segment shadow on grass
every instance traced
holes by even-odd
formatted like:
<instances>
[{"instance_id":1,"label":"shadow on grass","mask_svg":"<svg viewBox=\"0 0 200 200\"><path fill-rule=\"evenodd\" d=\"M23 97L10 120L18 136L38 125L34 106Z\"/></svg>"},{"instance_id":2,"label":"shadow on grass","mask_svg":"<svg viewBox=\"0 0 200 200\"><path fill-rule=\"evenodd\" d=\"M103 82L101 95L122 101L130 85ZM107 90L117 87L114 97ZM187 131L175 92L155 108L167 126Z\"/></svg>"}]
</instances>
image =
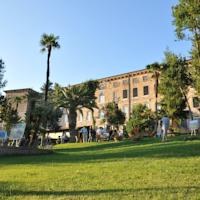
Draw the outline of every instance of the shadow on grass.
<instances>
[{"instance_id":1,"label":"shadow on grass","mask_svg":"<svg viewBox=\"0 0 200 200\"><path fill-rule=\"evenodd\" d=\"M177 141L162 143L157 143L159 142L154 143L148 141L144 141L140 143L136 144L129 141L125 141L117 143L109 143L97 145L89 146L78 148L55 149L55 153L50 155L32 156L14 156L2 157L0 161L0 165L3 164L5 165L10 164L47 164L52 163L56 164L63 163L88 163L101 162L116 161L114 160L120 161L120 159L135 158L172 158L193 157L200 156L200 142L183 142Z\"/></svg>"},{"instance_id":2,"label":"shadow on grass","mask_svg":"<svg viewBox=\"0 0 200 200\"><path fill-rule=\"evenodd\" d=\"M131 193L135 194L136 193L144 193L148 195L148 193L151 194L153 193L154 194L162 192L163 194L170 193L175 193L180 192L182 193L187 192L187 193L191 191L191 192L196 193L197 191L200 192L200 187L194 186L188 186L184 187L157 187L130 189L112 189L92 190L84 190L64 191L25 191L16 189L12 190L4 190L0 189L0 194L4 196L25 196L23 197L30 196L46 196L48 199L48 196L84 196L107 195L113 195L119 193L125 193L123 194Z\"/></svg>"}]
</instances>

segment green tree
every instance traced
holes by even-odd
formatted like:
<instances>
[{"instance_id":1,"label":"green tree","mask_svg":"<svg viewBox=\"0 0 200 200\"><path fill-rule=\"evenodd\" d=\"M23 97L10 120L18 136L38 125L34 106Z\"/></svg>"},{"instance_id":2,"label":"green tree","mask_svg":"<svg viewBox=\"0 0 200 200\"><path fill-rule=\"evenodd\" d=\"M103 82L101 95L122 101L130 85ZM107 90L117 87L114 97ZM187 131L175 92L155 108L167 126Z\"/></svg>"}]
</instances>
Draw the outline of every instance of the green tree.
<instances>
[{"instance_id":1,"label":"green tree","mask_svg":"<svg viewBox=\"0 0 200 200\"><path fill-rule=\"evenodd\" d=\"M18 115L17 110L13 108L10 100L9 99L2 96L0 100L0 118L1 124L2 122L5 129L9 134L10 131L12 126L20 121L20 117Z\"/></svg>"},{"instance_id":2,"label":"green tree","mask_svg":"<svg viewBox=\"0 0 200 200\"><path fill-rule=\"evenodd\" d=\"M118 129L120 125L123 125L125 121L125 115L121 110L120 108L119 110L118 104L114 102L109 102L111 103L106 104L104 108L103 108L105 115L105 119L108 124L108 125L113 126Z\"/></svg>"},{"instance_id":3,"label":"green tree","mask_svg":"<svg viewBox=\"0 0 200 200\"><path fill-rule=\"evenodd\" d=\"M5 64L1 58L0 61L0 89L1 89L6 85L6 81L4 79L5 68ZM1 92L0 94L1 96Z\"/></svg>"},{"instance_id":4,"label":"green tree","mask_svg":"<svg viewBox=\"0 0 200 200\"><path fill-rule=\"evenodd\" d=\"M161 72L164 70L165 66L164 64L160 64L156 62L154 63L153 63L149 65L146 66L147 69L152 73L152 77L155 81L154 88L155 96L156 100L155 105L155 112L157 117L158 109L158 93L159 79Z\"/></svg>"},{"instance_id":5,"label":"green tree","mask_svg":"<svg viewBox=\"0 0 200 200\"><path fill-rule=\"evenodd\" d=\"M174 19L173 23L176 28L176 30L177 38L181 40L185 39L188 40L188 39L192 41L192 48L191 52L192 62L191 60L192 68L192 74L194 82L194 86L197 92L200 94L200 75L199 77L200 71L200 4L199 0L179 0L178 4L172 8L173 15Z\"/></svg>"},{"instance_id":6,"label":"green tree","mask_svg":"<svg viewBox=\"0 0 200 200\"><path fill-rule=\"evenodd\" d=\"M185 117L185 113L184 110L186 106L187 105L189 109L190 116L192 119L192 114L189 103L187 97L188 89L191 84L191 77L189 72L187 63L185 59L174 54L168 51L166 52L165 53L165 69L161 74L160 78L159 91L162 97L161 104L163 109L167 115L173 119L177 117L181 118Z\"/></svg>"},{"instance_id":7,"label":"green tree","mask_svg":"<svg viewBox=\"0 0 200 200\"><path fill-rule=\"evenodd\" d=\"M62 112L60 108L58 108L52 100L52 95L48 100L46 103L43 99L43 95L39 93L32 91L26 97L29 103L28 104L28 108L26 114L26 126L25 135L27 139L31 138L28 136L32 135L31 140L29 144L32 145L34 144L38 134L40 134L41 138L41 143L43 146L43 140L46 132L59 130L59 120L62 116Z\"/></svg>"},{"instance_id":8,"label":"green tree","mask_svg":"<svg viewBox=\"0 0 200 200\"><path fill-rule=\"evenodd\" d=\"M83 108L86 108L92 111L93 114L93 108L97 108L96 102L96 98L95 93L98 86L98 82L96 81L87 81L87 82L77 85L65 87L61 87L57 84L55 84L54 91L54 100L58 106L66 109L68 117L70 136L71 134L71 139L74 140L75 138L76 130L77 116L77 112L78 110L81 114Z\"/></svg>"},{"instance_id":9,"label":"green tree","mask_svg":"<svg viewBox=\"0 0 200 200\"><path fill-rule=\"evenodd\" d=\"M17 112L19 104L25 99L25 96L14 96L16 97L12 98L12 101L15 105L15 109Z\"/></svg>"},{"instance_id":10,"label":"green tree","mask_svg":"<svg viewBox=\"0 0 200 200\"><path fill-rule=\"evenodd\" d=\"M153 131L154 126L155 116L153 112L145 105L140 104L136 104L135 106L134 104L132 111L131 116L129 120L126 125L126 129L128 133L131 133L136 131L138 133L145 131L147 128L152 131Z\"/></svg>"},{"instance_id":11,"label":"green tree","mask_svg":"<svg viewBox=\"0 0 200 200\"><path fill-rule=\"evenodd\" d=\"M40 43L40 44L42 48L41 47L41 52L43 52L47 51L47 69L46 76L45 93L45 102L47 101L48 97L49 82L50 70L50 61L51 53L52 49L58 49L60 48L60 44L58 43L59 37L60 36L56 36L53 34L49 34L49 35L45 33L44 33L41 38Z\"/></svg>"}]
</instances>

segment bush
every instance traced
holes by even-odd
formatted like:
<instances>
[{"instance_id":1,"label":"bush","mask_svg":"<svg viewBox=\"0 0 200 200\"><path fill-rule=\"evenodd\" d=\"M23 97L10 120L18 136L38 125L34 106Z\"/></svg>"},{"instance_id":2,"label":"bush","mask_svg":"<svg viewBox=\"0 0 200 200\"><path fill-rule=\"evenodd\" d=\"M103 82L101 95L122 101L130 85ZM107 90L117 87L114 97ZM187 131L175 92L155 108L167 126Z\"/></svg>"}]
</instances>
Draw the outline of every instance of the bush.
<instances>
[{"instance_id":1,"label":"bush","mask_svg":"<svg viewBox=\"0 0 200 200\"><path fill-rule=\"evenodd\" d=\"M132 112L131 117L127 123L126 128L127 131L129 135L132 139L139 139L143 137L147 132L148 136L151 131L152 133L154 128L155 122L155 116L153 112L149 109L148 109L146 105L138 104L134 106Z\"/></svg>"}]
</instances>

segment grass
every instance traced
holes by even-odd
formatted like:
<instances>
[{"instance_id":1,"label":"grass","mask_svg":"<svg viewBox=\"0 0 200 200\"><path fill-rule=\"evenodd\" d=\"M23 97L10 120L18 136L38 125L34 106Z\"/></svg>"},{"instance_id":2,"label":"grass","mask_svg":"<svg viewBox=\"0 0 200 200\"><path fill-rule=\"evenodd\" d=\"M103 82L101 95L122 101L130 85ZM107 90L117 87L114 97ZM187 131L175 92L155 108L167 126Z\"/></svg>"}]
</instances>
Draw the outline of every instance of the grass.
<instances>
[{"instance_id":1,"label":"grass","mask_svg":"<svg viewBox=\"0 0 200 200\"><path fill-rule=\"evenodd\" d=\"M55 146L55 153L51 155L31 156L14 156L0 157L0 199L4 200L17 199L23 200L54 199L58 200L71 199L85 199L89 200L108 199L119 200L126 199L183 199L200 199L200 140L184 141L182 137L178 137L168 142L162 143L157 139L144 139L143 141L135 143L130 141L97 143L77 144L65 144Z\"/></svg>"}]
</instances>

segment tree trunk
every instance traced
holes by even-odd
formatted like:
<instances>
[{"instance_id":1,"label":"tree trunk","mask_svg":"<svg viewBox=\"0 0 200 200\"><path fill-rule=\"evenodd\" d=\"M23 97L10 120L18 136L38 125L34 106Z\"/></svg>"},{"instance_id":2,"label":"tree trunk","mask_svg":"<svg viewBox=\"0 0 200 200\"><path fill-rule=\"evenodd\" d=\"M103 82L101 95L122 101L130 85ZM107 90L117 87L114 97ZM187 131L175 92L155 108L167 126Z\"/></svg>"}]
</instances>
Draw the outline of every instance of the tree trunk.
<instances>
[{"instance_id":1,"label":"tree trunk","mask_svg":"<svg viewBox=\"0 0 200 200\"><path fill-rule=\"evenodd\" d=\"M158 107L157 109L158 105L158 83L159 85L158 80L159 75L157 74L160 72L155 72L155 100L156 98L155 107L155 111L156 117L154 130L155 134L157 132L158 122Z\"/></svg>"},{"instance_id":2,"label":"tree trunk","mask_svg":"<svg viewBox=\"0 0 200 200\"><path fill-rule=\"evenodd\" d=\"M51 45L48 49L47 64L46 80L45 91L45 102L47 102L48 96L49 83L50 69L50 63L51 49Z\"/></svg>"},{"instance_id":3,"label":"tree trunk","mask_svg":"<svg viewBox=\"0 0 200 200\"><path fill-rule=\"evenodd\" d=\"M187 96L183 90L182 89L181 87L180 89L184 97L189 110L189 117L192 121L193 119L193 117L190 105L189 106L189 102Z\"/></svg>"},{"instance_id":4,"label":"tree trunk","mask_svg":"<svg viewBox=\"0 0 200 200\"><path fill-rule=\"evenodd\" d=\"M69 124L70 140L71 142L75 142L77 141L76 137L78 136L77 132L76 127L77 114L75 109L69 109L69 114L68 116L69 120Z\"/></svg>"}]
</instances>

